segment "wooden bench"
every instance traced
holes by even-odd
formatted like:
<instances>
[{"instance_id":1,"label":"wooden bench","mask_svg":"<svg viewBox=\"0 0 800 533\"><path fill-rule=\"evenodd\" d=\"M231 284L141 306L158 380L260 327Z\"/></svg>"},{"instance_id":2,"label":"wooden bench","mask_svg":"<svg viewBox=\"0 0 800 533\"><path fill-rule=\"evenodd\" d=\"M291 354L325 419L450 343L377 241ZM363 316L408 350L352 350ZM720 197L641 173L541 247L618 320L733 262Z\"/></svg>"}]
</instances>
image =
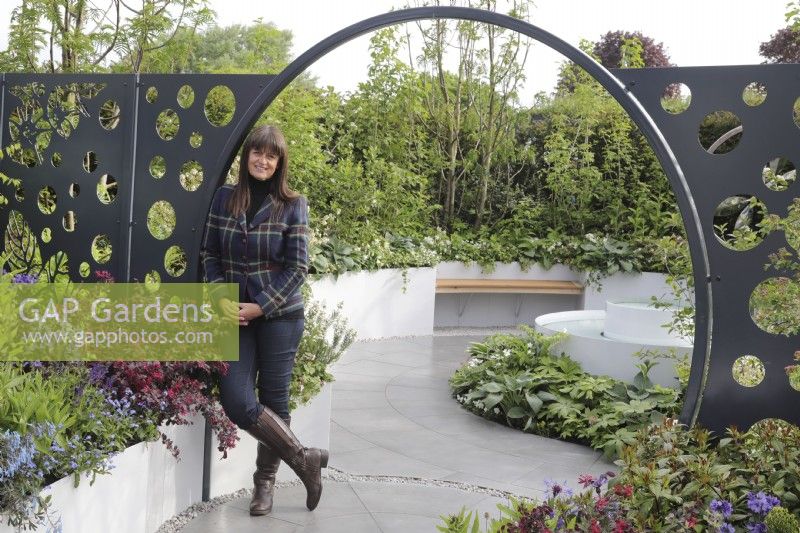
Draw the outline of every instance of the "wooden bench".
<instances>
[{"instance_id":1,"label":"wooden bench","mask_svg":"<svg viewBox=\"0 0 800 533\"><path fill-rule=\"evenodd\" d=\"M518 295L515 310L515 317L518 317L522 300L521 294L548 294L581 295L584 289L580 283L574 281L554 280L487 279L436 279L436 294L467 294L466 300L459 300L458 316L461 317L473 294L478 293L512 293Z\"/></svg>"}]
</instances>

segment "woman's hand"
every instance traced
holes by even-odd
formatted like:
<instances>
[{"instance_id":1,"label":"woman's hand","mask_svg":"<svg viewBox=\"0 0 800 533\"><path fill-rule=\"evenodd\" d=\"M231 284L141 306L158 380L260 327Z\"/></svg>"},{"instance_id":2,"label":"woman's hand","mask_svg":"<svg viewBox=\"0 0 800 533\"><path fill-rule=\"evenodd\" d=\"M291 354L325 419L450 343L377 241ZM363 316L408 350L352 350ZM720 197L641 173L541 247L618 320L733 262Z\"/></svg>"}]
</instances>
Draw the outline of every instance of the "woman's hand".
<instances>
[{"instance_id":1,"label":"woman's hand","mask_svg":"<svg viewBox=\"0 0 800 533\"><path fill-rule=\"evenodd\" d=\"M248 325L249 321L263 315L263 310L257 303L239 303L238 307L239 307L238 311L239 325L242 326Z\"/></svg>"}]
</instances>

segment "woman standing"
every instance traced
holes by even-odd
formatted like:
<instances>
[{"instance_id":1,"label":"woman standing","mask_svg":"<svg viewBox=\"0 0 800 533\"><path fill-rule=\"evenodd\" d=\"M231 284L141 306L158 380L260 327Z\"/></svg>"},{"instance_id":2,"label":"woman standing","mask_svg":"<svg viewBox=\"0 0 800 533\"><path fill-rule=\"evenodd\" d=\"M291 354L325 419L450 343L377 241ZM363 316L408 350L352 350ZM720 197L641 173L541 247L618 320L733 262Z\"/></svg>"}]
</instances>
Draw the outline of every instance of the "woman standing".
<instances>
[{"instance_id":1,"label":"woman standing","mask_svg":"<svg viewBox=\"0 0 800 533\"><path fill-rule=\"evenodd\" d=\"M321 496L321 469L327 466L329 451L315 448L304 448L289 428L289 389L295 356L304 328L303 300L300 289L307 273L308 208L306 199L290 189L287 183L288 158L286 140L276 126L261 126L254 129L244 142L240 155L239 180L235 186L224 185L215 192L207 222L201 255L207 281L239 284L239 304L224 298L218 302L222 311L238 318L240 329L239 361L231 361L228 373L221 380L221 403L228 417L259 441L254 478L255 489L250 508L250 515L264 515L271 511L275 477L281 458L293 469L307 489L307 508L313 511ZM258 399L253 391L257 384Z\"/></svg>"}]
</instances>

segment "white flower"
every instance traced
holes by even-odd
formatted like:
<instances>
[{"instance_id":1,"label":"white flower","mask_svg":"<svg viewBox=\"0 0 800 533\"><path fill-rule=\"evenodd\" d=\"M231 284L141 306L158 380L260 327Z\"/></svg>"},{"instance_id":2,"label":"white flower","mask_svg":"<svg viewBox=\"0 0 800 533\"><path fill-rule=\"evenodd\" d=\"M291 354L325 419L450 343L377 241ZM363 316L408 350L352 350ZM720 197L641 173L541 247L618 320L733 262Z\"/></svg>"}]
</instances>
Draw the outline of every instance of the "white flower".
<instances>
[{"instance_id":1,"label":"white flower","mask_svg":"<svg viewBox=\"0 0 800 533\"><path fill-rule=\"evenodd\" d=\"M500 412L499 408L495 407L494 409L493 407L493 413L497 415L501 414L500 413Z\"/></svg>"}]
</instances>

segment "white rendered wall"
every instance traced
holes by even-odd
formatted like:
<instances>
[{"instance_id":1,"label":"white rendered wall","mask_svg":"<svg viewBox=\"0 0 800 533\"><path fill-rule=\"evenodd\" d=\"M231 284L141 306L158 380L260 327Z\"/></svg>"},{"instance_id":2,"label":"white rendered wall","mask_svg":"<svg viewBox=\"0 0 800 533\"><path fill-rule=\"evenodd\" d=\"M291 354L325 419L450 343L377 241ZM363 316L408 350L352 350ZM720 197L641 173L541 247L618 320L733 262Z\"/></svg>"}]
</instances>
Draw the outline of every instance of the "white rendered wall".
<instances>
[{"instance_id":1,"label":"white rendered wall","mask_svg":"<svg viewBox=\"0 0 800 533\"><path fill-rule=\"evenodd\" d=\"M113 469L109 475L98 475L92 485L88 475L82 476L78 488L74 487L72 476L58 480L43 491L44 496L51 495L50 515L55 522L60 519L63 533L153 532L165 521L202 498L202 467L204 427L202 417L196 416L192 426L170 426L161 428L179 448L181 460L177 461L161 442L140 443L128 448L112 458ZM12 533L15 529L5 525L4 517L0 526L0 533ZM56 530L48 524L35 530L43 532Z\"/></svg>"},{"instance_id":2,"label":"white rendered wall","mask_svg":"<svg viewBox=\"0 0 800 533\"><path fill-rule=\"evenodd\" d=\"M402 269L388 269L372 272L363 271L343 274L336 279L331 275L310 282L314 299L325 302L329 309L343 301L343 314L347 317L349 325L357 331L357 340L405 336L433 335L433 324L436 274L434 268L411 268L407 270L407 282L404 293Z\"/></svg>"},{"instance_id":3,"label":"white rendered wall","mask_svg":"<svg viewBox=\"0 0 800 533\"><path fill-rule=\"evenodd\" d=\"M618 273L601 280L601 286L586 286L584 293L583 309L605 309L607 300L612 301L649 301L652 296L665 300L673 300L672 292L666 282L666 275L659 273L646 273L633 274L625 273Z\"/></svg>"}]
</instances>

